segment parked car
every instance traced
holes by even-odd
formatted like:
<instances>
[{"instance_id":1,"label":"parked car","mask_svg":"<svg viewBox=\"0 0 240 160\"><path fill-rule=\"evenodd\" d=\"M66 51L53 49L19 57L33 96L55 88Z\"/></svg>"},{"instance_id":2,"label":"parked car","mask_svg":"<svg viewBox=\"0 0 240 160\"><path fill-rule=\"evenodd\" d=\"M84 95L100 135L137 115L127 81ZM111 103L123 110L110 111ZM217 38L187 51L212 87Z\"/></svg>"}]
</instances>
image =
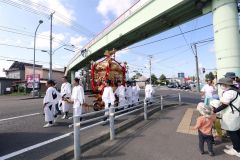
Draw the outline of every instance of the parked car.
<instances>
[{"instance_id":1,"label":"parked car","mask_svg":"<svg viewBox=\"0 0 240 160\"><path fill-rule=\"evenodd\" d=\"M186 83L185 83L181 85L180 88L185 90L190 89L191 89L190 85Z\"/></svg>"},{"instance_id":2,"label":"parked car","mask_svg":"<svg viewBox=\"0 0 240 160\"><path fill-rule=\"evenodd\" d=\"M175 83L170 83L166 86L169 88L176 88L177 87Z\"/></svg>"}]
</instances>

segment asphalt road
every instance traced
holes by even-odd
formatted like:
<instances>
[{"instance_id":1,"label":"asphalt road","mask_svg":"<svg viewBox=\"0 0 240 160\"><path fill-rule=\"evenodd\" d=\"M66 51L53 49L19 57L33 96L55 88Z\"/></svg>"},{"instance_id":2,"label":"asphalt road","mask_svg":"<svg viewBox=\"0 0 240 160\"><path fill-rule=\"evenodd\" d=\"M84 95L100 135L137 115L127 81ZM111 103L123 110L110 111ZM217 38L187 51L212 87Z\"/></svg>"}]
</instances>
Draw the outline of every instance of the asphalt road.
<instances>
[{"instance_id":1,"label":"asphalt road","mask_svg":"<svg viewBox=\"0 0 240 160\"><path fill-rule=\"evenodd\" d=\"M27 147L32 146L47 140L63 135L72 131L72 128L67 127L73 122L70 120L59 120L54 127L48 128L43 128L44 122L44 118L42 114L42 99L36 99L20 100L16 98L8 97L0 97L0 159L4 159L3 156L10 155L17 155L9 159L23 159L27 160L38 159L42 158L57 151L67 147L73 144L73 137L69 136L56 142L51 143L47 145L29 151L25 150L24 153L20 154L19 155L17 151L21 150ZM155 95L163 95L166 99L171 100L177 100L176 93L181 93L182 99L183 102L196 103L200 101L200 96L195 93L175 90L161 89L157 88ZM107 129L107 126L98 126L82 133L83 141L87 141L89 137L105 129ZM175 94L175 96L172 95Z\"/></svg>"}]
</instances>

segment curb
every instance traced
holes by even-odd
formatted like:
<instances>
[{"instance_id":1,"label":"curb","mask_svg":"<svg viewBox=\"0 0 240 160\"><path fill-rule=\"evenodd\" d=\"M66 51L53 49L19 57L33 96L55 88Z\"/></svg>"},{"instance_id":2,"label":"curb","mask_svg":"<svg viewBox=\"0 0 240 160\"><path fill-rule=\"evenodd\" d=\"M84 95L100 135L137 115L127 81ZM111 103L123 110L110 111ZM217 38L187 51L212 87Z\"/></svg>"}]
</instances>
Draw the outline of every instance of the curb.
<instances>
[{"instance_id":1,"label":"curb","mask_svg":"<svg viewBox=\"0 0 240 160\"><path fill-rule=\"evenodd\" d=\"M43 158L40 160L62 160L71 159L74 157L74 153L73 146L74 145L70 146L53 154ZM110 137L109 130L106 130L103 134L96 138L82 145L81 146L81 152L83 153L96 146L110 139ZM144 119L144 115L142 112L139 116L138 114L137 117L132 118L124 122L115 125L115 134L118 134L126 130L132 126L133 126L139 122L143 121ZM152 107L150 111L149 109L148 115L149 117L155 113L161 110L161 108L159 107ZM170 105L165 105L165 107L177 106L179 104L168 104ZM138 111L141 112L141 111L142 110Z\"/></svg>"},{"instance_id":2,"label":"curb","mask_svg":"<svg viewBox=\"0 0 240 160\"><path fill-rule=\"evenodd\" d=\"M23 98L18 100L26 100L37 99L41 99L45 97L30 97L28 98Z\"/></svg>"}]
</instances>

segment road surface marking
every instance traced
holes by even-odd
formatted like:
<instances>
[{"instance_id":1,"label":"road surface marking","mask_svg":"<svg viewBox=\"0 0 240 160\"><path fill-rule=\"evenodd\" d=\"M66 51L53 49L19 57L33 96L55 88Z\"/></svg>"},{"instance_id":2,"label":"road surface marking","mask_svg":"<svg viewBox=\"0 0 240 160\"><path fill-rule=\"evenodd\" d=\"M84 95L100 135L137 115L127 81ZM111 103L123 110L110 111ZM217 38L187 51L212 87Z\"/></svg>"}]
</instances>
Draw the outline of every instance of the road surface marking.
<instances>
[{"instance_id":1,"label":"road surface marking","mask_svg":"<svg viewBox=\"0 0 240 160\"><path fill-rule=\"evenodd\" d=\"M190 129L191 125L191 121L192 119L193 113L195 109L191 108L188 108L185 113L178 127L176 132L188 134L197 135L197 131Z\"/></svg>"},{"instance_id":2,"label":"road surface marking","mask_svg":"<svg viewBox=\"0 0 240 160\"><path fill-rule=\"evenodd\" d=\"M72 135L73 132L69 132L69 133L62 135L46 141L30 146L14 152L3 156L1 158L0 156L0 160L3 160L11 158L24 153L31 150L38 148L45 145L56 141L62 139L71 135Z\"/></svg>"},{"instance_id":3,"label":"road surface marking","mask_svg":"<svg viewBox=\"0 0 240 160\"><path fill-rule=\"evenodd\" d=\"M38 115L41 113L34 113L32 114L25 115L14 117L4 119L0 119L0 122L9 120L21 118L26 117Z\"/></svg>"}]
</instances>

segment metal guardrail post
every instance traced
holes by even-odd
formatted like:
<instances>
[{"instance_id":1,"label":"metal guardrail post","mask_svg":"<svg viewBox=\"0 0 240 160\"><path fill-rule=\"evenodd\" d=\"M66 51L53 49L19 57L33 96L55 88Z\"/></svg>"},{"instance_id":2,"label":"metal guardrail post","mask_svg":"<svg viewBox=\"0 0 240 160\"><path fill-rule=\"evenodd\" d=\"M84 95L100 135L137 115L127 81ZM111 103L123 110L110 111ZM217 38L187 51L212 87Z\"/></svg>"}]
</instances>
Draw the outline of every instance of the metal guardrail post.
<instances>
[{"instance_id":1,"label":"metal guardrail post","mask_svg":"<svg viewBox=\"0 0 240 160\"><path fill-rule=\"evenodd\" d=\"M161 106L161 110L163 110L163 96L160 97Z\"/></svg>"},{"instance_id":2,"label":"metal guardrail post","mask_svg":"<svg viewBox=\"0 0 240 160\"><path fill-rule=\"evenodd\" d=\"M147 120L148 116L147 118L147 104L145 99L144 102L144 120Z\"/></svg>"},{"instance_id":3,"label":"metal guardrail post","mask_svg":"<svg viewBox=\"0 0 240 160\"><path fill-rule=\"evenodd\" d=\"M81 158L81 150L80 135L80 119L79 117L75 117L73 118L74 130L74 160L80 160Z\"/></svg>"},{"instance_id":4,"label":"metal guardrail post","mask_svg":"<svg viewBox=\"0 0 240 160\"><path fill-rule=\"evenodd\" d=\"M115 109L113 105L112 104L109 110L109 119L110 133L110 140L114 140L115 138L115 132L114 123L114 119Z\"/></svg>"},{"instance_id":5,"label":"metal guardrail post","mask_svg":"<svg viewBox=\"0 0 240 160\"><path fill-rule=\"evenodd\" d=\"M178 96L179 100L179 105L181 105L182 101L181 100L181 96L180 92Z\"/></svg>"}]
</instances>

